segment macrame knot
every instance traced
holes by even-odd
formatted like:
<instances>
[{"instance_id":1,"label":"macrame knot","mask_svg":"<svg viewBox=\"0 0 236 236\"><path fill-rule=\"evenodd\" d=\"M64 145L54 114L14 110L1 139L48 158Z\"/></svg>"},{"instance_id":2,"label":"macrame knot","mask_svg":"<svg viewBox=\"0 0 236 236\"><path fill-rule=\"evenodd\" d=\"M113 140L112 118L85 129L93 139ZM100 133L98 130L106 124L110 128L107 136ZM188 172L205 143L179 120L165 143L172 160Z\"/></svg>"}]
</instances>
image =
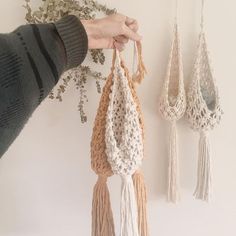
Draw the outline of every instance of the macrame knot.
<instances>
[{"instance_id":1,"label":"macrame knot","mask_svg":"<svg viewBox=\"0 0 236 236\"><path fill-rule=\"evenodd\" d=\"M143 175L142 171L139 169L137 169L134 174L135 175Z\"/></svg>"},{"instance_id":2,"label":"macrame knot","mask_svg":"<svg viewBox=\"0 0 236 236\"><path fill-rule=\"evenodd\" d=\"M128 183L133 182L132 177L132 175L122 175L121 178L123 183Z\"/></svg>"},{"instance_id":3,"label":"macrame knot","mask_svg":"<svg viewBox=\"0 0 236 236\"><path fill-rule=\"evenodd\" d=\"M171 123L171 129L175 129L176 127L176 120L172 120Z\"/></svg>"},{"instance_id":4,"label":"macrame knot","mask_svg":"<svg viewBox=\"0 0 236 236\"><path fill-rule=\"evenodd\" d=\"M207 130L204 130L200 131L200 137L203 138L208 138L209 136L209 131Z\"/></svg>"},{"instance_id":5,"label":"macrame knot","mask_svg":"<svg viewBox=\"0 0 236 236\"><path fill-rule=\"evenodd\" d=\"M107 182L107 178L109 178L105 175L99 175L98 178L98 182L104 182L102 183Z\"/></svg>"}]
</instances>

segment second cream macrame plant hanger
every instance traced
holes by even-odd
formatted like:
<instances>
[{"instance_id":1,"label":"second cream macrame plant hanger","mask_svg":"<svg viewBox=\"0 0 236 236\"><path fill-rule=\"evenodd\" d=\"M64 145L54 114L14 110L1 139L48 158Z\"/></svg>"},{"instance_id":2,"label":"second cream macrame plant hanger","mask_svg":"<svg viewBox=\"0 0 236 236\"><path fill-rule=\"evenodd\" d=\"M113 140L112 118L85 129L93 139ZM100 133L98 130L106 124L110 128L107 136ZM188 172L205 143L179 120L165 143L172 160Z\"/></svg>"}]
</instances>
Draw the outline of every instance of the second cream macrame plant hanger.
<instances>
[{"instance_id":1,"label":"second cream macrame plant hanger","mask_svg":"<svg viewBox=\"0 0 236 236\"><path fill-rule=\"evenodd\" d=\"M208 132L216 126L220 121L223 113L220 106L218 90L216 83L210 63L205 34L204 25L204 7L206 1L202 0L201 21L201 33L200 31L198 46L196 58L193 70L191 82L187 94L187 103L186 116L190 123L192 128L200 133L198 157L198 168L197 185L195 190L194 195L197 199L205 200L206 201L210 200L211 194L212 177L211 170L211 153Z\"/></svg>"},{"instance_id":2,"label":"second cream macrame plant hanger","mask_svg":"<svg viewBox=\"0 0 236 236\"><path fill-rule=\"evenodd\" d=\"M91 160L93 170L99 175L98 180L94 188L92 214L92 236L115 236L115 230L111 207L111 205L107 183L107 178L114 174L120 174L122 178L121 225L120 236L149 236L148 232L146 206L146 189L142 173L138 168L140 165L143 157L144 125L140 104L134 86L135 83L140 83L144 76L145 70L142 58L142 52L141 43L135 44L135 51L137 54L138 64L137 69L131 79L128 71L120 57L120 53L114 50L111 72L104 87L96 117L93 132L91 146ZM137 129L134 133L132 129Z\"/></svg>"},{"instance_id":3,"label":"second cream macrame plant hanger","mask_svg":"<svg viewBox=\"0 0 236 236\"><path fill-rule=\"evenodd\" d=\"M176 14L175 18L173 39L168 64L166 77L165 77L163 89L161 95L159 109L161 114L163 118L170 122L170 136L169 140L168 167L168 188L167 195L168 201L175 203L179 200L180 196L179 189L179 171L178 148L178 140L177 129L176 124L178 120L182 118L185 112L186 106L186 98L184 85L184 81L182 59L180 43L179 29L178 22L178 0L176 0Z\"/></svg>"}]
</instances>

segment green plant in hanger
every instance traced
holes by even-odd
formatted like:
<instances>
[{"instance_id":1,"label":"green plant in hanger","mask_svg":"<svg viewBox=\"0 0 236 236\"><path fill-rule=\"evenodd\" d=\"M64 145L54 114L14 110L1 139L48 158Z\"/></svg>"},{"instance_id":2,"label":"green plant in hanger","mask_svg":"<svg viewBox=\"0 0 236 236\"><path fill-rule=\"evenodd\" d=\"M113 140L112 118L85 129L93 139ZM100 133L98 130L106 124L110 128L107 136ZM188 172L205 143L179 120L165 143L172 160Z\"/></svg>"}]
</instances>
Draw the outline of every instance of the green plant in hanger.
<instances>
[{"instance_id":1,"label":"green plant in hanger","mask_svg":"<svg viewBox=\"0 0 236 236\"><path fill-rule=\"evenodd\" d=\"M102 14L107 15L113 14L116 10L107 8L105 5L101 4L94 0L42 0L41 4L35 9L33 9L31 4L32 0L24 0L25 4L23 7L26 9L26 13L25 18L28 23L43 23L54 22L66 15L71 14L78 16L79 19L94 19L98 13ZM61 101L64 94L70 82L73 82L75 86L79 91L79 100L78 109L80 113L81 121L83 123L87 121L87 117L85 112L84 105L88 100L86 93L85 85L88 78L93 77L96 81L96 85L98 93L102 92L101 91L100 81L105 79L101 72L93 71L89 66L85 65L81 65L78 67L70 70L65 73L62 77L60 84L49 94L49 98L54 99ZM101 65L103 65L105 61L105 57L102 50L98 49L99 50L88 50L94 63Z\"/></svg>"}]
</instances>

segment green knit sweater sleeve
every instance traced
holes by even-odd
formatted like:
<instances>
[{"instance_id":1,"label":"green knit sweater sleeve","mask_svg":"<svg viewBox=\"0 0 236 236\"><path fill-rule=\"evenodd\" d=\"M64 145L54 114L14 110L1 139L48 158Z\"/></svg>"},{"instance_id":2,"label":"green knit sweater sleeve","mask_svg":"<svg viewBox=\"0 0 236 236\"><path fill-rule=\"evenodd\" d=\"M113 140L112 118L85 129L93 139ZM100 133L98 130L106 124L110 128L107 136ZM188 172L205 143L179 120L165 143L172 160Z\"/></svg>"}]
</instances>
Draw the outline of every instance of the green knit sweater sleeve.
<instances>
[{"instance_id":1,"label":"green knit sweater sleeve","mask_svg":"<svg viewBox=\"0 0 236 236\"><path fill-rule=\"evenodd\" d=\"M4 154L19 134L34 111L47 96L52 89L57 83L63 72L67 70L75 67L81 64L85 58L88 48L88 40L86 32L81 22L74 15L69 15L54 23L44 24L34 24L21 26L9 34L0 34L0 158Z\"/></svg>"}]
</instances>

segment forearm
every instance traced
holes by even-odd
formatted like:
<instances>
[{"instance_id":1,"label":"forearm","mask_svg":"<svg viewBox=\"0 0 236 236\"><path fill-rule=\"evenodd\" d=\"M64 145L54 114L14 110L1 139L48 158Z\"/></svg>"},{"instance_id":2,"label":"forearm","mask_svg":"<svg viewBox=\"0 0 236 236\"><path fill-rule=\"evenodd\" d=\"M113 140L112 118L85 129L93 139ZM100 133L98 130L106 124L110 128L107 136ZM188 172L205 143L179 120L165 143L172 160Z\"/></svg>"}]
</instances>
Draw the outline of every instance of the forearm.
<instances>
[{"instance_id":1,"label":"forearm","mask_svg":"<svg viewBox=\"0 0 236 236\"><path fill-rule=\"evenodd\" d=\"M20 132L27 121L33 112L48 94L58 81L62 73L66 70L77 66L82 63L86 55L88 47L88 42L86 33L80 21L75 17L69 16L54 24L29 25L21 26L12 33L4 35L0 35L0 122L0 158Z\"/></svg>"}]
</instances>

